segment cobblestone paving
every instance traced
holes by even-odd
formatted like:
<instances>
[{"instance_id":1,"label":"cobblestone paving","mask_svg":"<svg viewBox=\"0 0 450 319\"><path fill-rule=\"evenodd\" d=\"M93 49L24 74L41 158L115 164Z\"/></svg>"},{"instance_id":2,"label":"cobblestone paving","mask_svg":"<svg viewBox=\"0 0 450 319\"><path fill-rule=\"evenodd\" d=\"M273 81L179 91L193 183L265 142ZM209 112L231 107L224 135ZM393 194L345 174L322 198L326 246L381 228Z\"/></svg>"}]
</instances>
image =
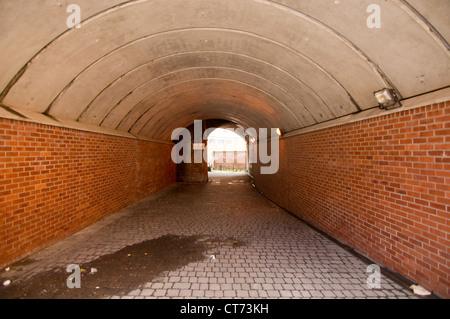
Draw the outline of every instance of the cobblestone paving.
<instances>
[{"instance_id":1,"label":"cobblestone paving","mask_svg":"<svg viewBox=\"0 0 450 319\"><path fill-rule=\"evenodd\" d=\"M203 259L186 263L182 267L161 272L150 280L131 285L122 282L113 293L96 295L97 298L280 298L416 298L409 289L385 276L381 276L381 289L368 289L367 284L367 264L266 199L253 188L247 174L215 173L210 175L211 182L206 185L192 184L176 184L143 200L59 243L31 256L33 262L12 268L8 273L2 272L0 278L23 278L56 268L64 268L69 264L81 264L91 262L102 256L116 252L128 246L169 235L174 236L195 236L199 242L206 244Z\"/></svg>"}]
</instances>

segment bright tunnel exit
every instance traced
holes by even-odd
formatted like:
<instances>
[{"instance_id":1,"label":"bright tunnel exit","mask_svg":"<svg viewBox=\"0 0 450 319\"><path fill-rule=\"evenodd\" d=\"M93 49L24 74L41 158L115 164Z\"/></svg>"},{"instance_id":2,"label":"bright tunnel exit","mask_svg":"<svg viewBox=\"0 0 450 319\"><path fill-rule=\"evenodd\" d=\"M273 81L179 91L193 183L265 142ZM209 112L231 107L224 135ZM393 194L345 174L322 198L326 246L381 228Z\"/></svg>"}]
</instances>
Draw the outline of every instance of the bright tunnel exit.
<instances>
[{"instance_id":1,"label":"bright tunnel exit","mask_svg":"<svg viewBox=\"0 0 450 319\"><path fill-rule=\"evenodd\" d=\"M211 133L208 138L207 150L208 166L208 171L220 171L243 172L248 172L248 150L246 141L232 130L218 128Z\"/></svg>"}]
</instances>

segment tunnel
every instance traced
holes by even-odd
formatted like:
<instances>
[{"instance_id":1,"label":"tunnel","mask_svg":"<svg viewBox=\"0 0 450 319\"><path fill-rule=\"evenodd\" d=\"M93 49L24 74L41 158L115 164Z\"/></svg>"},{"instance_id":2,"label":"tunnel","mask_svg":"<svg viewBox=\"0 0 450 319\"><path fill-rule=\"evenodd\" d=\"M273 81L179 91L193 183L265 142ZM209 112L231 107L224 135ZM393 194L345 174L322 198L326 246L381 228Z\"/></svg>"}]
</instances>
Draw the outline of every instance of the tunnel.
<instances>
[{"instance_id":1,"label":"tunnel","mask_svg":"<svg viewBox=\"0 0 450 319\"><path fill-rule=\"evenodd\" d=\"M194 121L202 121L201 134L209 128L233 128L242 132L278 129L279 135L243 136L250 147L260 148L262 144L278 140L277 171L264 175L262 168L268 165L257 159L249 165L248 176L258 192L281 208L386 269L445 298L450 298L450 87L450 23L450 3L446 0L365 0L361 1L327 0L130 0L78 0L74 3L64 0L1 0L0 5L0 214L0 266L5 268L177 183L208 184L207 163L175 164L171 155L176 141L172 133L179 128L193 132Z\"/></svg>"}]
</instances>

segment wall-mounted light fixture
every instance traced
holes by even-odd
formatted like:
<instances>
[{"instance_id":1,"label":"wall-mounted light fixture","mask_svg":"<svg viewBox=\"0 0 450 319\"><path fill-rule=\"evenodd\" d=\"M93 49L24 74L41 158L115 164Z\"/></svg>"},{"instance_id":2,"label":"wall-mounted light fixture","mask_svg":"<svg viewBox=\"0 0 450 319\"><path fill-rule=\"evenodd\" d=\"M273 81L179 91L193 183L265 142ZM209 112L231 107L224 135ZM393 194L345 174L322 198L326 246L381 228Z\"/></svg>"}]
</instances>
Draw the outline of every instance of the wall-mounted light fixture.
<instances>
[{"instance_id":1,"label":"wall-mounted light fixture","mask_svg":"<svg viewBox=\"0 0 450 319\"><path fill-rule=\"evenodd\" d=\"M386 88L381 90L374 93L374 95L378 103L380 108L388 110L396 108L401 106L401 104L397 95L395 91L396 90Z\"/></svg>"},{"instance_id":2,"label":"wall-mounted light fixture","mask_svg":"<svg viewBox=\"0 0 450 319\"><path fill-rule=\"evenodd\" d=\"M283 135L282 134L281 130L282 129L278 128L277 127L276 132L278 135L279 136Z\"/></svg>"}]
</instances>

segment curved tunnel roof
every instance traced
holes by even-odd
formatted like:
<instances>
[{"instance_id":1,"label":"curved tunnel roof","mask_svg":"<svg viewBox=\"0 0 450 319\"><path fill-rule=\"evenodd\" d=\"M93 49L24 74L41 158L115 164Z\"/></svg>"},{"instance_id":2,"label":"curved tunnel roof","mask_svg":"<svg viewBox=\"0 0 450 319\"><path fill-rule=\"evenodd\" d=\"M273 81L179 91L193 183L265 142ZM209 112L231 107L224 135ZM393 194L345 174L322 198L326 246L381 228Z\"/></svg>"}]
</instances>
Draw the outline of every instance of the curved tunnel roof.
<instances>
[{"instance_id":1,"label":"curved tunnel roof","mask_svg":"<svg viewBox=\"0 0 450 319\"><path fill-rule=\"evenodd\" d=\"M0 0L0 79L1 105L44 114L56 119L66 119L131 133L138 136L169 141L172 129L189 125L196 119L225 119L244 127L280 127L285 133L378 106L373 93L384 88L393 88L401 98L408 98L450 86L450 53L448 44L450 37L450 2L446 0L366 0L362 1L314 0L305 1L287 0L268 1L260 0L96 0L77 0L81 13L81 28L68 29L66 21L70 14L66 10L71 1L55 0ZM370 4L378 4L381 10L381 28L369 28L366 23L370 13L367 9Z\"/></svg>"}]
</instances>

